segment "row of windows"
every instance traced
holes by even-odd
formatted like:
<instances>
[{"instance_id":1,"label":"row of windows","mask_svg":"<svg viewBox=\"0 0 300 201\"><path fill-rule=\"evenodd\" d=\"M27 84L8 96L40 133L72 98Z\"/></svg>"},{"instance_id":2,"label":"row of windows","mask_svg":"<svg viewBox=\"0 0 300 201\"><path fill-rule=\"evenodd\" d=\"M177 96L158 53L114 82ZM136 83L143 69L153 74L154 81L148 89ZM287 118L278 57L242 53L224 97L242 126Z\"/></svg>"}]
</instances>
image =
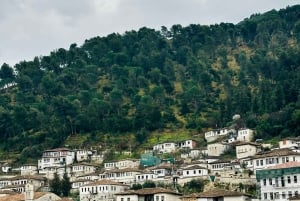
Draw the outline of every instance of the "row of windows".
<instances>
[{"instance_id":1,"label":"row of windows","mask_svg":"<svg viewBox=\"0 0 300 201\"><path fill-rule=\"evenodd\" d=\"M190 172L193 172L193 174L197 174L197 171L196 170L194 170ZM186 174L189 175L190 170L189 172L187 169ZM198 170L198 174L201 174L201 170Z\"/></svg>"},{"instance_id":2,"label":"row of windows","mask_svg":"<svg viewBox=\"0 0 300 201\"><path fill-rule=\"evenodd\" d=\"M153 178L153 175L142 175L140 176L141 175L137 176L137 178L138 180L143 179Z\"/></svg>"},{"instance_id":3,"label":"row of windows","mask_svg":"<svg viewBox=\"0 0 300 201\"><path fill-rule=\"evenodd\" d=\"M267 180L268 179L263 179L262 184L263 182L263 186L272 185L270 186L280 187L278 186L284 187L286 182L287 183L289 184L293 183L297 184L298 183L298 179L297 175L293 175L295 176L288 176L279 178L277 177L274 179L270 178Z\"/></svg>"},{"instance_id":4,"label":"row of windows","mask_svg":"<svg viewBox=\"0 0 300 201\"><path fill-rule=\"evenodd\" d=\"M279 158L266 158L265 160L261 159L260 160L256 160L256 166L262 166L270 164L279 164ZM289 157L282 157L281 159L282 163L290 162L289 161ZM293 161L296 161L295 156L293 157Z\"/></svg>"},{"instance_id":5,"label":"row of windows","mask_svg":"<svg viewBox=\"0 0 300 201\"><path fill-rule=\"evenodd\" d=\"M104 191L108 191L109 187L107 186L98 186L98 188L96 187L87 187L81 188L81 192L91 192ZM110 186L110 190L112 191L116 191L117 187L116 189L116 186Z\"/></svg>"},{"instance_id":6,"label":"row of windows","mask_svg":"<svg viewBox=\"0 0 300 201\"><path fill-rule=\"evenodd\" d=\"M275 192L265 193L263 194L263 198L264 200L271 199L269 200L280 199L284 199L289 198L293 196L293 192L291 191L287 191L289 192L282 192L280 196L279 192ZM298 195L298 191L295 191L294 194L295 196Z\"/></svg>"}]
</instances>

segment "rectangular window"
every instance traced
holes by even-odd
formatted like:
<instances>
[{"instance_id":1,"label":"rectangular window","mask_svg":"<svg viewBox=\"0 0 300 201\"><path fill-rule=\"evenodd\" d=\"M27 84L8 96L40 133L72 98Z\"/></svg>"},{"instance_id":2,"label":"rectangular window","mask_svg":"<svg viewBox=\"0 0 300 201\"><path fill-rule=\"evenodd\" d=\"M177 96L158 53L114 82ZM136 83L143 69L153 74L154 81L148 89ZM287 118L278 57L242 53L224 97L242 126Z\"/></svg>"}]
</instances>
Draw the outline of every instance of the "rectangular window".
<instances>
[{"instance_id":1,"label":"rectangular window","mask_svg":"<svg viewBox=\"0 0 300 201\"><path fill-rule=\"evenodd\" d=\"M266 179L263 179L263 185L266 186Z\"/></svg>"},{"instance_id":2,"label":"rectangular window","mask_svg":"<svg viewBox=\"0 0 300 201\"><path fill-rule=\"evenodd\" d=\"M274 195L275 195L275 199L279 199L280 195L279 197L279 192L275 192Z\"/></svg>"},{"instance_id":3,"label":"rectangular window","mask_svg":"<svg viewBox=\"0 0 300 201\"><path fill-rule=\"evenodd\" d=\"M159 201L159 196L156 196L156 201Z\"/></svg>"},{"instance_id":4,"label":"rectangular window","mask_svg":"<svg viewBox=\"0 0 300 201\"><path fill-rule=\"evenodd\" d=\"M286 197L286 196L285 192L282 192L282 199L285 199Z\"/></svg>"},{"instance_id":5,"label":"rectangular window","mask_svg":"<svg viewBox=\"0 0 300 201\"><path fill-rule=\"evenodd\" d=\"M291 183L291 180L290 176L287 176L287 182L290 183Z\"/></svg>"},{"instance_id":6,"label":"rectangular window","mask_svg":"<svg viewBox=\"0 0 300 201\"><path fill-rule=\"evenodd\" d=\"M165 200L164 196L161 196L161 201L164 201Z\"/></svg>"},{"instance_id":7,"label":"rectangular window","mask_svg":"<svg viewBox=\"0 0 300 201\"><path fill-rule=\"evenodd\" d=\"M256 166L259 166L259 160L256 160Z\"/></svg>"},{"instance_id":8,"label":"rectangular window","mask_svg":"<svg viewBox=\"0 0 300 201\"><path fill-rule=\"evenodd\" d=\"M264 193L264 198L266 201L267 197L267 193Z\"/></svg>"},{"instance_id":9,"label":"rectangular window","mask_svg":"<svg viewBox=\"0 0 300 201\"><path fill-rule=\"evenodd\" d=\"M292 191L288 191L288 196L289 198L292 197Z\"/></svg>"},{"instance_id":10,"label":"rectangular window","mask_svg":"<svg viewBox=\"0 0 300 201\"><path fill-rule=\"evenodd\" d=\"M284 187L285 187L285 184L284 177L281 177L281 186Z\"/></svg>"},{"instance_id":11,"label":"rectangular window","mask_svg":"<svg viewBox=\"0 0 300 201\"><path fill-rule=\"evenodd\" d=\"M289 162L289 157L286 157L286 162Z\"/></svg>"},{"instance_id":12,"label":"rectangular window","mask_svg":"<svg viewBox=\"0 0 300 201\"><path fill-rule=\"evenodd\" d=\"M269 185L272 185L272 178L269 178Z\"/></svg>"},{"instance_id":13,"label":"rectangular window","mask_svg":"<svg viewBox=\"0 0 300 201\"><path fill-rule=\"evenodd\" d=\"M124 201L124 198L121 198L121 201Z\"/></svg>"},{"instance_id":14,"label":"rectangular window","mask_svg":"<svg viewBox=\"0 0 300 201\"><path fill-rule=\"evenodd\" d=\"M298 176L294 175L294 183L297 183L297 177Z\"/></svg>"},{"instance_id":15,"label":"rectangular window","mask_svg":"<svg viewBox=\"0 0 300 201\"><path fill-rule=\"evenodd\" d=\"M270 195L270 200L273 200L274 199L273 194L273 192L271 192Z\"/></svg>"},{"instance_id":16,"label":"rectangular window","mask_svg":"<svg viewBox=\"0 0 300 201\"><path fill-rule=\"evenodd\" d=\"M263 160L260 160L260 165L263 166Z\"/></svg>"},{"instance_id":17,"label":"rectangular window","mask_svg":"<svg viewBox=\"0 0 300 201\"><path fill-rule=\"evenodd\" d=\"M127 198L127 201L130 201L130 198Z\"/></svg>"}]
</instances>

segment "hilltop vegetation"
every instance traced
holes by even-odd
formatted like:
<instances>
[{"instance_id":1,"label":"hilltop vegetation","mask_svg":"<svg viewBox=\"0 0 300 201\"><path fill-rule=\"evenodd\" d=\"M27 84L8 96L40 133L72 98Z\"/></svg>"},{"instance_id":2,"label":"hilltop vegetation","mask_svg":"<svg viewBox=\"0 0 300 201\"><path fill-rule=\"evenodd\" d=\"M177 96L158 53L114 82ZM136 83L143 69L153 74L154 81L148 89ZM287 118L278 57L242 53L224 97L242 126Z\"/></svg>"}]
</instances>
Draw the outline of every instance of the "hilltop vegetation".
<instances>
[{"instance_id":1,"label":"hilltop vegetation","mask_svg":"<svg viewBox=\"0 0 300 201\"><path fill-rule=\"evenodd\" d=\"M95 144L111 145L117 143L119 148L127 149L129 145L135 148L146 142L151 132L160 133L166 131L187 130L191 133L202 133L208 129L227 126L234 114L240 114L242 119L237 126L246 126L256 130L256 138L266 138L295 136L300 134L300 45L300 6L294 6L278 11L273 10L263 14L256 14L238 24L224 23L207 26L192 24L186 27L175 25L169 28L163 26L160 31L144 27L136 31L129 31L122 34L113 33L105 37L97 37L86 40L82 46L71 44L68 50L60 48L52 52L47 56L36 57L33 61L22 61L13 67L3 64L0 70L1 85L0 106L0 149L5 152L14 151L21 153L21 157L38 157L43 149L62 146L69 136L82 135L80 145Z\"/></svg>"}]
</instances>

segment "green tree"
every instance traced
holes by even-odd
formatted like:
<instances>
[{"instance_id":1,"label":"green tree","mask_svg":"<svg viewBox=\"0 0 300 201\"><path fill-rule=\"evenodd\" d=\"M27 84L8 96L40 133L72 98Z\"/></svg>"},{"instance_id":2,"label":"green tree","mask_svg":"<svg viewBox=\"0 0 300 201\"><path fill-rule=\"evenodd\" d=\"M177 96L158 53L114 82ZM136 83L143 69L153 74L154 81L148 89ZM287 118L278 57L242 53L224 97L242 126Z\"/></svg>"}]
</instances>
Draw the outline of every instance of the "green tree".
<instances>
[{"instance_id":1,"label":"green tree","mask_svg":"<svg viewBox=\"0 0 300 201\"><path fill-rule=\"evenodd\" d=\"M62 194L64 197L68 197L70 193L71 187L72 189L72 183L71 185L70 179L67 174L66 172L65 172L61 181L61 190Z\"/></svg>"},{"instance_id":2,"label":"green tree","mask_svg":"<svg viewBox=\"0 0 300 201\"><path fill-rule=\"evenodd\" d=\"M62 191L61 186L61 182L59 177L57 173L54 173L54 178L50 181L49 185L50 187L50 191L55 194L59 196L61 195Z\"/></svg>"}]
</instances>

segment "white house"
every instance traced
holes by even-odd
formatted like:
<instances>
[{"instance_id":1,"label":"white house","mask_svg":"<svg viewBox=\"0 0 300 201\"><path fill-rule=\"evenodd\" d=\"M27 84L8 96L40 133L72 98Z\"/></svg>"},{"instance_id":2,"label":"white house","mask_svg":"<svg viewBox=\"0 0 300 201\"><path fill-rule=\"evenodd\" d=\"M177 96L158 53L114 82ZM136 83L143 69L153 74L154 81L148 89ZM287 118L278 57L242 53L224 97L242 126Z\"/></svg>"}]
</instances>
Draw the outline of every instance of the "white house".
<instances>
[{"instance_id":1,"label":"white house","mask_svg":"<svg viewBox=\"0 0 300 201\"><path fill-rule=\"evenodd\" d=\"M22 165L20 168L21 175L34 175L38 174L38 172L37 165L29 164L24 164L26 165Z\"/></svg>"},{"instance_id":2,"label":"white house","mask_svg":"<svg viewBox=\"0 0 300 201\"><path fill-rule=\"evenodd\" d=\"M285 148L286 149L276 149L269 151L257 153L256 155L252 157L253 163L253 169L255 170L267 168L278 164L286 163L292 161L299 161L300 163L300 153L295 152L289 149Z\"/></svg>"},{"instance_id":3,"label":"white house","mask_svg":"<svg viewBox=\"0 0 300 201\"><path fill-rule=\"evenodd\" d=\"M77 149L79 150L75 150L75 153L77 162L87 161L87 160L91 159L92 153L92 151L84 149Z\"/></svg>"},{"instance_id":4,"label":"white house","mask_svg":"<svg viewBox=\"0 0 300 201\"><path fill-rule=\"evenodd\" d=\"M239 142L235 144L236 148L236 157L237 159L246 158L250 156L253 156L262 150L262 149L261 145L256 143L250 142Z\"/></svg>"},{"instance_id":5,"label":"white house","mask_svg":"<svg viewBox=\"0 0 300 201\"><path fill-rule=\"evenodd\" d=\"M135 175L136 184L137 183L143 183L149 180L154 180L158 178L158 177L154 172L150 171L144 171L140 173Z\"/></svg>"},{"instance_id":6,"label":"white house","mask_svg":"<svg viewBox=\"0 0 300 201\"><path fill-rule=\"evenodd\" d=\"M173 142L163 142L165 143L160 143L153 146L153 151L159 153L171 153L175 151L177 147L177 144Z\"/></svg>"},{"instance_id":7,"label":"white house","mask_svg":"<svg viewBox=\"0 0 300 201\"><path fill-rule=\"evenodd\" d=\"M172 175L173 165L171 164L163 164L153 167L149 168L149 170L153 171L154 174L157 175L158 178L167 177L165 176L170 176Z\"/></svg>"},{"instance_id":8,"label":"white house","mask_svg":"<svg viewBox=\"0 0 300 201\"><path fill-rule=\"evenodd\" d=\"M76 163L78 164L73 164L69 167L71 167L71 175L77 177L81 175L89 174L91 173L95 173L97 168L97 166L89 163Z\"/></svg>"},{"instance_id":9,"label":"white house","mask_svg":"<svg viewBox=\"0 0 300 201\"><path fill-rule=\"evenodd\" d=\"M221 129L217 129L206 132L205 133L205 138L207 142L211 142L217 140L220 136L224 136L229 134L231 133L235 133L235 130L233 129L223 128Z\"/></svg>"},{"instance_id":10,"label":"white house","mask_svg":"<svg viewBox=\"0 0 300 201\"><path fill-rule=\"evenodd\" d=\"M134 168L138 168L140 165L140 160L138 159L123 159L125 160L113 161L104 163L104 166L105 170L116 169L114 168L121 169Z\"/></svg>"},{"instance_id":11,"label":"white house","mask_svg":"<svg viewBox=\"0 0 300 201\"><path fill-rule=\"evenodd\" d=\"M300 162L287 162L287 163L276 165L275 166L260 170L257 170L256 174L257 184L260 187L259 192L260 200L264 201L271 200L277 200L286 201L293 196L297 196L300 191Z\"/></svg>"},{"instance_id":12,"label":"white house","mask_svg":"<svg viewBox=\"0 0 300 201\"><path fill-rule=\"evenodd\" d=\"M196 177L207 176L208 174L208 169L197 165L192 165L194 166L187 167L182 169L182 176L183 178Z\"/></svg>"},{"instance_id":13,"label":"white house","mask_svg":"<svg viewBox=\"0 0 300 201\"><path fill-rule=\"evenodd\" d=\"M52 167L54 166L59 167L63 167L67 165L71 165L74 161L75 159L75 155L74 151L70 150L66 148L56 148L58 149L47 150L43 152L42 157L39 161L38 159L38 169L40 170L45 168L46 167Z\"/></svg>"},{"instance_id":14,"label":"white house","mask_svg":"<svg viewBox=\"0 0 300 201\"><path fill-rule=\"evenodd\" d=\"M145 189L141 189L134 191L127 191L119 193L115 196L117 197L116 201L180 201L180 196L183 194L180 194L174 191L162 188L143 188Z\"/></svg>"},{"instance_id":15,"label":"white house","mask_svg":"<svg viewBox=\"0 0 300 201\"><path fill-rule=\"evenodd\" d=\"M129 187L129 186L124 184L112 181L106 180L100 180L95 182L94 182L80 187L79 189L80 201L89 201L93 200L110 201L115 200L116 198L115 194L118 193L122 192L130 188Z\"/></svg>"},{"instance_id":16,"label":"white house","mask_svg":"<svg viewBox=\"0 0 300 201\"><path fill-rule=\"evenodd\" d=\"M254 135L254 131L250 129L246 128L243 128L238 130L237 139L239 141L251 142L253 139Z\"/></svg>"},{"instance_id":17,"label":"white house","mask_svg":"<svg viewBox=\"0 0 300 201\"><path fill-rule=\"evenodd\" d=\"M131 184L135 182L136 175L140 174L142 171L138 169L134 168L129 168L125 169L114 169L105 171L104 174L106 179L118 182L129 184Z\"/></svg>"},{"instance_id":18,"label":"white house","mask_svg":"<svg viewBox=\"0 0 300 201\"><path fill-rule=\"evenodd\" d=\"M208 151L207 152L208 156L219 156L223 154L227 151L231 149L231 145L226 143L215 143L211 144L208 144L207 147Z\"/></svg>"},{"instance_id":19,"label":"white house","mask_svg":"<svg viewBox=\"0 0 300 201\"><path fill-rule=\"evenodd\" d=\"M220 159L221 160L214 161L209 163L209 168L207 168L213 171L227 170L230 169L231 165L231 161L230 160L226 160Z\"/></svg>"},{"instance_id":20,"label":"white house","mask_svg":"<svg viewBox=\"0 0 300 201\"><path fill-rule=\"evenodd\" d=\"M300 146L300 137L293 137L295 138L289 137L291 138L286 138L282 140L279 141L279 148L285 148L298 149Z\"/></svg>"}]
</instances>

